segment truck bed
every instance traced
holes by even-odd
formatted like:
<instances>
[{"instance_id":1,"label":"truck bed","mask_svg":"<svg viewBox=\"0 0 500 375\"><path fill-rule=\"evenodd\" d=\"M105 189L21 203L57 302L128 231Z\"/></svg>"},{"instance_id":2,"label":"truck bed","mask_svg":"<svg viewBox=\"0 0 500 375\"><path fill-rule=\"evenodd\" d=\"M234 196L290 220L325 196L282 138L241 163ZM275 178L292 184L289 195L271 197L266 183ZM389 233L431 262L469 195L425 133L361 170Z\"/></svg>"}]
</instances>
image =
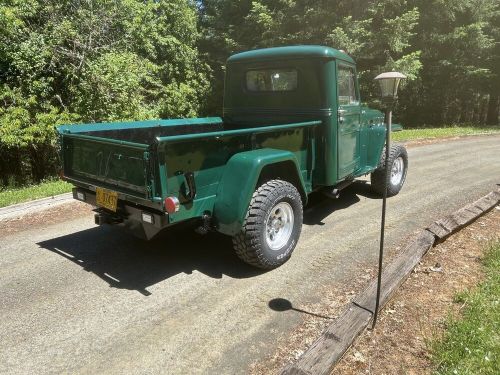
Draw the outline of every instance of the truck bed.
<instances>
[{"instance_id":1,"label":"truck bed","mask_svg":"<svg viewBox=\"0 0 500 375\"><path fill-rule=\"evenodd\" d=\"M58 127L61 145L61 154L65 179L79 187L91 191L97 188L104 188L118 193L119 205L130 202L159 211L163 210L163 201L168 193L179 197L181 203L185 202L186 182L184 175L187 172L193 173L198 192L194 208L197 213L209 202L201 203L203 199L213 199L225 165L233 154L258 148L274 148L288 150L296 154L297 161L305 170L306 160L312 161L315 156L308 151L314 129L322 121L315 121L240 128L236 125L224 124L221 118L213 118L168 120L157 120L138 122L66 125ZM181 217L193 215L181 209L177 216Z\"/></svg>"},{"instance_id":2,"label":"truck bed","mask_svg":"<svg viewBox=\"0 0 500 375\"><path fill-rule=\"evenodd\" d=\"M56 128L60 134L61 150L61 157L63 161L63 172L66 179L78 186L101 186L139 199L146 205L153 200L151 185L157 171L155 163L154 151L158 138L179 135L195 134L222 130L222 120L218 118L206 118L202 119L156 120L131 122L63 125Z\"/></svg>"}]
</instances>

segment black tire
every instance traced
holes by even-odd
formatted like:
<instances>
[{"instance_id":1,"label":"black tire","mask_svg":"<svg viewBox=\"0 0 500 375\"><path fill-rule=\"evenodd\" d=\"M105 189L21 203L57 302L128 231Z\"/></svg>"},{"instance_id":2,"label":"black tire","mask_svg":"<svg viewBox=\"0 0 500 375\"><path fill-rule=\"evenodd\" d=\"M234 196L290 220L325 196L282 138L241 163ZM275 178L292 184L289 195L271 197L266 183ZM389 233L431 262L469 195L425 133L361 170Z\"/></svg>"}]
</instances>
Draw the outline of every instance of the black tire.
<instances>
[{"instance_id":1,"label":"black tire","mask_svg":"<svg viewBox=\"0 0 500 375\"><path fill-rule=\"evenodd\" d=\"M406 178L408 167L408 155L404 146L397 144L391 145L389 156L389 172L387 176L387 196L390 197L398 194L404 184ZM385 147L382 152L381 159L378 167L371 175L371 185L373 190L378 194L383 195L384 193L385 166ZM403 165L402 175L398 183L394 183L391 179L391 172L395 166L397 159L399 164L402 159Z\"/></svg>"},{"instance_id":2,"label":"black tire","mask_svg":"<svg viewBox=\"0 0 500 375\"><path fill-rule=\"evenodd\" d=\"M281 266L289 259L297 243L302 229L303 215L302 199L297 189L290 183L280 180L271 180L261 185L253 194L241 232L233 237L233 246L239 258L253 266L264 269L271 269ZM278 234L281 229L290 234L281 235L282 242L288 238L282 247L272 249L268 243L268 228L272 233L273 222L277 222L281 227L274 235ZM272 220L270 216L273 209L277 207L277 211L273 212L274 217L280 211L280 207L284 208L287 213L293 212L293 225L289 223L287 228L281 219Z\"/></svg>"}]
</instances>

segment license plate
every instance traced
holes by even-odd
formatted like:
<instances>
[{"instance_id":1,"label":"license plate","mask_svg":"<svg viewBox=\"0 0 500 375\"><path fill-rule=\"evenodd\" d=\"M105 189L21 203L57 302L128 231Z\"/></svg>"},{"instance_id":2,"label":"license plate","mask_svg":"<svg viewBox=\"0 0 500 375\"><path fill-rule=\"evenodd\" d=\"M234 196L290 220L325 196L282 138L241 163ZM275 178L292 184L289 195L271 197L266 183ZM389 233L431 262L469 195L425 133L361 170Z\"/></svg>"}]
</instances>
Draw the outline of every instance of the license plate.
<instances>
[{"instance_id":1,"label":"license plate","mask_svg":"<svg viewBox=\"0 0 500 375\"><path fill-rule=\"evenodd\" d=\"M96 190L96 203L97 205L105 208L110 210L114 212L116 212L117 206L118 196L117 192L110 191L102 188L97 187Z\"/></svg>"}]
</instances>

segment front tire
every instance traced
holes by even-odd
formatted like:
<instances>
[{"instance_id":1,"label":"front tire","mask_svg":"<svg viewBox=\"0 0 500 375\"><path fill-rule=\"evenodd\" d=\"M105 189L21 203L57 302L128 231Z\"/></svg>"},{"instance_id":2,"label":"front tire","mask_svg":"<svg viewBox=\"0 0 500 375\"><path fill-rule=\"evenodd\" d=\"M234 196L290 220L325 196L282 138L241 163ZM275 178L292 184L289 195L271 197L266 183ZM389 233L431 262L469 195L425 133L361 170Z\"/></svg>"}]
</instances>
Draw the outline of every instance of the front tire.
<instances>
[{"instance_id":1,"label":"front tire","mask_svg":"<svg viewBox=\"0 0 500 375\"><path fill-rule=\"evenodd\" d=\"M264 269L271 269L281 266L289 259L298 241L301 232L303 217L303 210L301 197L297 189L290 183L280 180L271 180L260 186L253 194L241 232L233 237L233 243L236 253L240 259L253 266Z\"/></svg>"},{"instance_id":2,"label":"front tire","mask_svg":"<svg viewBox=\"0 0 500 375\"><path fill-rule=\"evenodd\" d=\"M387 176L385 176L385 147L383 150L379 166L371 175L371 186L376 193L383 195L385 186L385 180L387 177L387 196L390 197L397 195L403 186L406 179L408 164L408 155L404 146L397 144L391 146L388 159L389 167L389 172Z\"/></svg>"}]
</instances>

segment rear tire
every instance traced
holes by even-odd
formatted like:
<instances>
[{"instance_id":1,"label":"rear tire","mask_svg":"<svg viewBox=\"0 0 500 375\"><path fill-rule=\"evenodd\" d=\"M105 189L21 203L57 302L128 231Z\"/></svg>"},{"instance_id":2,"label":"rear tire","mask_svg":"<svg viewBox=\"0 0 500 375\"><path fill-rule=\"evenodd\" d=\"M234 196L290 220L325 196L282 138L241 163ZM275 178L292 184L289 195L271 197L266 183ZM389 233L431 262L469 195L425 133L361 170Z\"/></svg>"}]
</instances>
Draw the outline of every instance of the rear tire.
<instances>
[{"instance_id":1,"label":"rear tire","mask_svg":"<svg viewBox=\"0 0 500 375\"><path fill-rule=\"evenodd\" d=\"M271 180L260 186L253 194L241 232L233 237L233 243L236 253L240 259L253 266L264 269L271 269L281 266L289 259L298 241L301 232L303 217L303 210L301 197L297 189L288 182L280 180Z\"/></svg>"},{"instance_id":2,"label":"rear tire","mask_svg":"<svg viewBox=\"0 0 500 375\"><path fill-rule=\"evenodd\" d=\"M378 194L383 195L385 186L385 178L387 178L387 195L389 197L397 195L404 184L406 178L408 166L408 155L404 146L397 144L391 146L388 159L389 167L389 172L387 177L385 175L385 148L383 149L380 162L378 167L371 175L371 185L373 190Z\"/></svg>"}]
</instances>

